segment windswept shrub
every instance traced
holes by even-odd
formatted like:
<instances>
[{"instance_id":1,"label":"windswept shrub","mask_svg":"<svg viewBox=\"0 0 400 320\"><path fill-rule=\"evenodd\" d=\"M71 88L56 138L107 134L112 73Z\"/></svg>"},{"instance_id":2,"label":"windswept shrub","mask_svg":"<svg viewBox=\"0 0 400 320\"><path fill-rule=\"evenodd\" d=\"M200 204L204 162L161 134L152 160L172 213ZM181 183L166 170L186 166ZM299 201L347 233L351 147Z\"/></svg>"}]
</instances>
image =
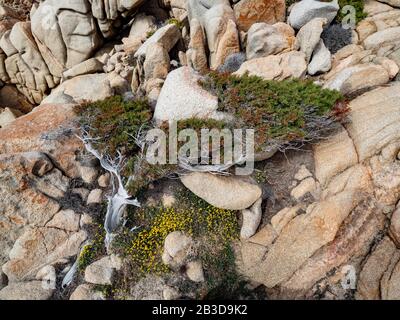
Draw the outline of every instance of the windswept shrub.
<instances>
[{"instance_id":1,"label":"windswept shrub","mask_svg":"<svg viewBox=\"0 0 400 320\"><path fill-rule=\"evenodd\" d=\"M236 118L234 125L238 128L255 129L255 134L257 151L262 151L270 147L284 148L288 146L300 143L316 141L329 133L333 126L334 122L343 119L348 111L347 106L339 92L322 88L310 81L294 79L279 81L268 81L259 77L246 75L239 77L231 75L223 75L216 73L210 73L201 83L203 87L217 96L219 100L219 110L233 114Z\"/></svg>"},{"instance_id":2,"label":"windswept shrub","mask_svg":"<svg viewBox=\"0 0 400 320\"><path fill-rule=\"evenodd\" d=\"M142 99L126 101L120 96L116 96L97 102L84 103L76 107L75 111L81 116L81 122L82 126L94 140L93 144L100 152L109 154L115 157L117 150L126 156L133 155L137 150L137 146L134 141L134 139L140 130L144 128L150 124L152 117L151 109L147 101Z\"/></svg>"}]
</instances>

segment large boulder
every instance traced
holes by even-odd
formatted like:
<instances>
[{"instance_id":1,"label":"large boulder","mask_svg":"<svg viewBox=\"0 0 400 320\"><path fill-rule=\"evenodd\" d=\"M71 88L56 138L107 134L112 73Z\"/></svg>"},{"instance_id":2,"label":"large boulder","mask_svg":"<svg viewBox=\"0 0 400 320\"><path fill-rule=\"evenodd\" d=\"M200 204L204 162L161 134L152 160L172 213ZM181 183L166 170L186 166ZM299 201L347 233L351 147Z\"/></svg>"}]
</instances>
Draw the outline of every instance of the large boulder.
<instances>
[{"instance_id":1,"label":"large boulder","mask_svg":"<svg viewBox=\"0 0 400 320\"><path fill-rule=\"evenodd\" d=\"M237 23L240 30L247 32L253 24L261 22L272 24L279 22L285 21L286 15L286 4L284 0L241 0L234 6L234 10L236 18Z\"/></svg>"},{"instance_id":2,"label":"large boulder","mask_svg":"<svg viewBox=\"0 0 400 320\"><path fill-rule=\"evenodd\" d=\"M97 73L98 74L93 74L78 76L72 79L65 81L52 91L50 95L45 98L42 102L42 104L61 104L66 103L65 96L69 96L72 100L71 101L79 102L88 101L96 101L103 100L114 95L115 92L110 81L111 79L111 74Z\"/></svg>"},{"instance_id":3,"label":"large boulder","mask_svg":"<svg viewBox=\"0 0 400 320\"><path fill-rule=\"evenodd\" d=\"M252 25L248 32L247 39L247 44L246 51L247 59L251 59L258 58L280 53L285 51L289 51L294 48L295 38L294 30L288 25L284 23L277 23L273 25L269 25L265 23L257 23Z\"/></svg>"},{"instance_id":4,"label":"large boulder","mask_svg":"<svg viewBox=\"0 0 400 320\"><path fill-rule=\"evenodd\" d=\"M353 66L345 69L339 72L325 83L324 87L333 90L337 90L344 94L350 94L352 93L388 83L390 79L389 73L383 66L372 63L366 63Z\"/></svg>"},{"instance_id":5,"label":"large boulder","mask_svg":"<svg viewBox=\"0 0 400 320\"><path fill-rule=\"evenodd\" d=\"M315 18L303 26L298 33L296 37L296 42L295 47L301 51L305 53L307 62L310 62L312 56L314 51L320 42L320 38L323 31L323 29L327 22L326 18Z\"/></svg>"},{"instance_id":6,"label":"large boulder","mask_svg":"<svg viewBox=\"0 0 400 320\"><path fill-rule=\"evenodd\" d=\"M254 59L244 62L239 70L233 74L240 76L246 73L250 75L258 76L266 80L283 80L289 78L301 78L306 74L307 68L306 56L303 52L296 51L292 51L277 55L271 55L267 57Z\"/></svg>"},{"instance_id":7,"label":"large boulder","mask_svg":"<svg viewBox=\"0 0 400 320\"><path fill-rule=\"evenodd\" d=\"M198 82L201 78L189 67L182 67L169 73L161 92L155 109L154 118L158 123L165 121L175 121L197 117L198 118L210 118L221 119L223 115L217 111L218 107L218 99L200 86Z\"/></svg>"},{"instance_id":8,"label":"large boulder","mask_svg":"<svg viewBox=\"0 0 400 320\"><path fill-rule=\"evenodd\" d=\"M72 67L90 58L100 45L101 41L97 31L96 23L91 13L91 9L89 1L73 1L47 0L42 2L31 17L31 23L32 33L35 38L40 51L52 75L60 78L64 70Z\"/></svg>"},{"instance_id":9,"label":"large boulder","mask_svg":"<svg viewBox=\"0 0 400 320\"><path fill-rule=\"evenodd\" d=\"M291 10L288 20L288 22L294 29L299 29L312 20L316 18L323 18L327 19L328 23L331 23L336 16L339 8L338 0L333 0L330 2L324 2L316 0L303 0L296 3Z\"/></svg>"},{"instance_id":10,"label":"large boulder","mask_svg":"<svg viewBox=\"0 0 400 320\"><path fill-rule=\"evenodd\" d=\"M310 75L314 75L318 73L323 73L327 72L331 69L332 65L331 58L332 58L331 54L329 50L325 45L322 39L321 39L317 45L314 50L314 53L311 61L308 67L308 72Z\"/></svg>"},{"instance_id":11,"label":"large boulder","mask_svg":"<svg viewBox=\"0 0 400 320\"><path fill-rule=\"evenodd\" d=\"M262 191L260 187L252 181L241 177L229 177L219 176L207 173L190 173L192 174L183 175L181 178L182 183L192 192L212 205L219 208L231 210L241 210L246 209L253 205L262 195Z\"/></svg>"},{"instance_id":12,"label":"large boulder","mask_svg":"<svg viewBox=\"0 0 400 320\"><path fill-rule=\"evenodd\" d=\"M30 22L18 22L13 27L11 31L7 31L0 40L0 46L6 55L5 66L7 72L10 78L10 82L16 85L19 91L25 95L31 104L39 104L50 89L55 87L59 83L59 78L53 76L43 58L32 35Z\"/></svg>"},{"instance_id":13,"label":"large boulder","mask_svg":"<svg viewBox=\"0 0 400 320\"><path fill-rule=\"evenodd\" d=\"M188 65L198 72L207 72L208 68L208 58L206 52L206 40L203 28L198 20L194 18L191 20L190 29L190 40L188 50L186 53L187 61Z\"/></svg>"},{"instance_id":14,"label":"large boulder","mask_svg":"<svg viewBox=\"0 0 400 320\"><path fill-rule=\"evenodd\" d=\"M142 57L146 57L147 48L152 44L156 43L164 47L164 49L168 52L173 48L180 38L181 34L179 29L176 24L167 24L167 25L159 29L148 39L142 44L135 54L135 58Z\"/></svg>"},{"instance_id":15,"label":"large boulder","mask_svg":"<svg viewBox=\"0 0 400 320\"><path fill-rule=\"evenodd\" d=\"M141 41L145 41L148 33L156 29L156 19L152 16L147 15L143 13L141 13L136 15L131 27L129 35L129 37L133 37L138 39Z\"/></svg>"},{"instance_id":16,"label":"large boulder","mask_svg":"<svg viewBox=\"0 0 400 320\"><path fill-rule=\"evenodd\" d=\"M235 16L228 0L205 1L189 0L188 3L188 7L189 21L196 19L202 26L204 30L210 54L209 61L210 68L214 70L224 63L227 57L232 54L236 53L240 51L240 45L238 32L235 20Z\"/></svg>"}]
</instances>

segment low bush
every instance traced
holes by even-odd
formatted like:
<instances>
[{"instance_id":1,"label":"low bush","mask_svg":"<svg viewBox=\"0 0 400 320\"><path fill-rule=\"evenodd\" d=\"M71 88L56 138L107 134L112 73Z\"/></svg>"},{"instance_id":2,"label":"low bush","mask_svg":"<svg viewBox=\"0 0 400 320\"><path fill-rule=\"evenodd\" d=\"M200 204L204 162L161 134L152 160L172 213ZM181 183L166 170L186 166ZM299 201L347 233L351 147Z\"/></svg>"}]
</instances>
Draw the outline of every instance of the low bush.
<instances>
[{"instance_id":1,"label":"low bush","mask_svg":"<svg viewBox=\"0 0 400 320\"><path fill-rule=\"evenodd\" d=\"M89 135L94 138L93 143L94 147L101 152L115 157L117 150L126 156L134 155L138 151L138 147L134 141L134 137L138 134L139 130L149 126L152 118L152 113L147 100L141 99L126 101L120 96L114 96L101 101L96 102L84 103L76 107L75 110L81 117L81 124L84 129L87 130Z\"/></svg>"},{"instance_id":2,"label":"low bush","mask_svg":"<svg viewBox=\"0 0 400 320\"><path fill-rule=\"evenodd\" d=\"M329 133L333 123L344 118L348 110L343 97L338 91L324 89L310 81L295 79L280 81L268 81L259 77L246 75L239 77L232 75L213 73L208 75L201 83L204 88L217 96L219 100L219 110L234 115L236 119L234 126L238 128L255 129L255 134L257 151L262 151L272 147L284 148L290 145L307 142L313 142Z\"/></svg>"}]
</instances>

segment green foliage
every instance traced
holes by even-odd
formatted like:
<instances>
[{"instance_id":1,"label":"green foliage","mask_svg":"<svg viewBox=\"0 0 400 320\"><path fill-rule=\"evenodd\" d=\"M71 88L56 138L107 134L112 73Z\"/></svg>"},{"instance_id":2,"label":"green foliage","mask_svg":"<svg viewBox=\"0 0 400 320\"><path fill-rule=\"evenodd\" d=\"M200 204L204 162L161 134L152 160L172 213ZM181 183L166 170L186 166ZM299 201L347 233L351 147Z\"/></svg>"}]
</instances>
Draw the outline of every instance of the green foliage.
<instances>
[{"instance_id":1,"label":"green foliage","mask_svg":"<svg viewBox=\"0 0 400 320\"><path fill-rule=\"evenodd\" d=\"M196 131L196 132L200 132L202 128L203 129L218 129L220 130L225 128L229 125L225 122L211 119L204 119L193 118L189 119L183 120L178 121L178 132L185 129L192 129Z\"/></svg>"},{"instance_id":2,"label":"green foliage","mask_svg":"<svg viewBox=\"0 0 400 320\"><path fill-rule=\"evenodd\" d=\"M294 142L306 140L316 132L322 129L329 123L329 119L338 114L335 110L343 99L342 95L337 91L324 89L310 81L294 79L279 81L268 81L259 77L246 75L239 77L232 75L211 73L201 83L205 89L210 91L219 98L219 111L227 112L236 116L235 127L255 129L256 139L256 145L260 151L272 145L283 145Z\"/></svg>"},{"instance_id":3,"label":"green foliage","mask_svg":"<svg viewBox=\"0 0 400 320\"><path fill-rule=\"evenodd\" d=\"M78 270L82 272L92 263L105 254L104 243L105 238L105 234L104 229L102 225L97 225L96 228L97 229L93 239L92 243L84 246L78 258Z\"/></svg>"},{"instance_id":4,"label":"green foliage","mask_svg":"<svg viewBox=\"0 0 400 320\"><path fill-rule=\"evenodd\" d=\"M119 96L115 96L101 101L81 104L75 108L76 112L81 115L82 125L87 128L90 136L96 138L95 146L99 151L108 153L114 156L117 150L126 156L134 154L137 150L137 145L132 141L142 126L148 124L152 118L151 110L147 100L124 101L123 97Z\"/></svg>"},{"instance_id":5,"label":"green foliage","mask_svg":"<svg viewBox=\"0 0 400 320\"><path fill-rule=\"evenodd\" d=\"M337 17L338 22L341 22L343 19L348 13L343 13L342 10L345 6L349 5L354 7L356 11L356 21L357 23L366 18L367 14L364 10L364 0L339 0L339 4L340 8Z\"/></svg>"},{"instance_id":6,"label":"green foliage","mask_svg":"<svg viewBox=\"0 0 400 320\"><path fill-rule=\"evenodd\" d=\"M184 26L183 22L182 22L175 18L171 18L167 20L167 24L174 24L180 29L182 29Z\"/></svg>"},{"instance_id":7,"label":"green foliage","mask_svg":"<svg viewBox=\"0 0 400 320\"><path fill-rule=\"evenodd\" d=\"M124 170L124 176L130 176L135 177L127 184L127 189L129 193L138 196L138 192L139 193L147 189L150 183L160 180L164 178L173 176L177 169L177 165L167 164L151 164L147 162L145 158L140 158L135 156L130 158L127 163Z\"/></svg>"},{"instance_id":8,"label":"green foliage","mask_svg":"<svg viewBox=\"0 0 400 320\"><path fill-rule=\"evenodd\" d=\"M216 252L214 251L202 251L201 258L205 272L207 283L208 292L206 298L207 300L230 299L238 299L251 294L245 287L246 283L242 276L236 271L236 261L234 251L230 244L226 244Z\"/></svg>"}]
</instances>

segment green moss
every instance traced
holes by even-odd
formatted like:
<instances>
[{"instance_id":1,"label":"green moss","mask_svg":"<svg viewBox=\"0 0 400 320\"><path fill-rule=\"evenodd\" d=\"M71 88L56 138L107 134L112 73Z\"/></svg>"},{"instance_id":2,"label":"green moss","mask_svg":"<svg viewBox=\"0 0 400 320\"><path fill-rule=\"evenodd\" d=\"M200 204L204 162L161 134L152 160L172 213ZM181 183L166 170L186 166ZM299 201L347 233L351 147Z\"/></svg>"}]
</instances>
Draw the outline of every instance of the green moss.
<instances>
[{"instance_id":1,"label":"green moss","mask_svg":"<svg viewBox=\"0 0 400 320\"><path fill-rule=\"evenodd\" d=\"M148 31L146 35L147 40L148 39L152 36L153 36L156 31L157 30L150 30L152 31Z\"/></svg>"},{"instance_id":2,"label":"green moss","mask_svg":"<svg viewBox=\"0 0 400 320\"><path fill-rule=\"evenodd\" d=\"M201 83L205 89L210 91L219 98L219 111L227 112L236 116L235 126L244 129L255 129L257 151L261 151L270 146L283 145L308 140L316 132L320 132L338 115L342 115L343 111L335 110L344 105L339 102L343 101L342 95L337 91L324 89L310 81L294 79L279 81L268 81L259 77L246 75L239 77L225 74L211 73Z\"/></svg>"},{"instance_id":3,"label":"green moss","mask_svg":"<svg viewBox=\"0 0 400 320\"><path fill-rule=\"evenodd\" d=\"M167 20L167 24L172 24L176 25L179 29L182 29L184 26L183 22L182 22L175 18L172 18Z\"/></svg>"},{"instance_id":4,"label":"green moss","mask_svg":"<svg viewBox=\"0 0 400 320\"><path fill-rule=\"evenodd\" d=\"M343 12L342 14L342 8L346 6L346 5L350 5L354 7L356 11L356 21L357 23L366 18L367 14L364 10L364 0L339 0L339 4L340 8L337 17L337 21L340 22L344 19L343 18L349 13L344 14Z\"/></svg>"},{"instance_id":5,"label":"green moss","mask_svg":"<svg viewBox=\"0 0 400 320\"><path fill-rule=\"evenodd\" d=\"M92 263L105 254L104 243L105 238L105 234L104 229L102 225L96 225L96 234L94 235L92 243L84 246L78 258L78 271L82 272Z\"/></svg>"},{"instance_id":6,"label":"green moss","mask_svg":"<svg viewBox=\"0 0 400 320\"><path fill-rule=\"evenodd\" d=\"M132 155L138 150L133 138L143 126L149 125L152 118L151 110L147 100L140 99L133 101L124 101L123 97L119 96L115 96L101 101L82 104L75 109L77 113L81 116L82 125L87 129L90 136L97 139L94 146L101 152L107 152L114 157L117 150L126 156Z\"/></svg>"}]
</instances>

